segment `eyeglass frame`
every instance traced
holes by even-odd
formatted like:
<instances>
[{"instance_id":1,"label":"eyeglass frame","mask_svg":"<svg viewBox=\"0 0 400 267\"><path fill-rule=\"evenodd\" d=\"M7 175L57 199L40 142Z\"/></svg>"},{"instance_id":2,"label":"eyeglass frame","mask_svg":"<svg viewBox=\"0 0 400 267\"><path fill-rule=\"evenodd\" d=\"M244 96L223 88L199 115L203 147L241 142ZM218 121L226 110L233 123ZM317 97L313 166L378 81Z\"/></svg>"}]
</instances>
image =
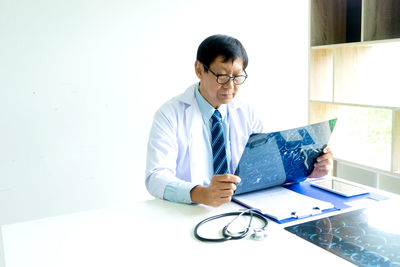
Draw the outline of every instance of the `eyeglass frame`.
<instances>
[{"instance_id":1,"label":"eyeglass frame","mask_svg":"<svg viewBox=\"0 0 400 267\"><path fill-rule=\"evenodd\" d=\"M230 76L226 74L217 74L215 73L203 63L202 64L203 66L206 70L211 72L216 78L216 82L219 84L223 85L227 84L232 78L234 84L236 85L240 85L243 84L248 77L248 76L245 70L243 68L245 75ZM230 78L224 83L222 83L218 81L218 80L220 76L224 76ZM243 82L238 84L234 82L237 77L244 77L244 78Z\"/></svg>"}]
</instances>

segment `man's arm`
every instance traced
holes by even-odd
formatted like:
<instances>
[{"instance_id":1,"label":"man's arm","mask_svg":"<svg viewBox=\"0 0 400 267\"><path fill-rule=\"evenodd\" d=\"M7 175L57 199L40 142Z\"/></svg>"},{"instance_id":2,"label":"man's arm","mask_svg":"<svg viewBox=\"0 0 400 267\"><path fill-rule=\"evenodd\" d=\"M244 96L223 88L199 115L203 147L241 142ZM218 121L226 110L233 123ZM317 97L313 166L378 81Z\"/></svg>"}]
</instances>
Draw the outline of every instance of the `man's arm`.
<instances>
[{"instance_id":1,"label":"man's arm","mask_svg":"<svg viewBox=\"0 0 400 267\"><path fill-rule=\"evenodd\" d=\"M165 199L176 202L188 203L192 203L190 196L190 190L196 185L180 179L176 177L176 172L178 152L178 146L176 134L177 128L176 122L171 119L167 114L173 113L171 111L167 112L168 108L164 106L155 113L152 127L150 132L147 150L146 175L146 186L150 194L161 199Z\"/></svg>"}]
</instances>

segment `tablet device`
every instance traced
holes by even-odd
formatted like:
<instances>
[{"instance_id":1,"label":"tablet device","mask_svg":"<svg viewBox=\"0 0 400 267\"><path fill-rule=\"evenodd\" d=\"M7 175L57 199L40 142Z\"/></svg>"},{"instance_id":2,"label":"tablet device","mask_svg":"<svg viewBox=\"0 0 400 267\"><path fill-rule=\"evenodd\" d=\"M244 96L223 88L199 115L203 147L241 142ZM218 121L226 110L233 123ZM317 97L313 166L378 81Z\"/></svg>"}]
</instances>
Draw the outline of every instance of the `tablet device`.
<instances>
[{"instance_id":1,"label":"tablet device","mask_svg":"<svg viewBox=\"0 0 400 267\"><path fill-rule=\"evenodd\" d=\"M327 191L332 192L338 194L342 196L348 197L369 193L367 189L348 183L334 179L324 179L326 180L321 180L310 182L311 185Z\"/></svg>"}]
</instances>

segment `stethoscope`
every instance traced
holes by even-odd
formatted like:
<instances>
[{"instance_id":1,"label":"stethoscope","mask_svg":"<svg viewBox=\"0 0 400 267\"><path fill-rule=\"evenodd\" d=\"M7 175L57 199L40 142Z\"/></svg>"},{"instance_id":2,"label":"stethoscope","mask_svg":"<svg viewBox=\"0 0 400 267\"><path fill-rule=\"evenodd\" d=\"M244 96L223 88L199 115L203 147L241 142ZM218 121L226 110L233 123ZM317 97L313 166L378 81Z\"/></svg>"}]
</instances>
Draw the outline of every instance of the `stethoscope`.
<instances>
[{"instance_id":1,"label":"stethoscope","mask_svg":"<svg viewBox=\"0 0 400 267\"><path fill-rule=\"evenodd\" d=\"M247 209L243 211L224 213L207 218L198 223L194 229L194 235L198 240L208 242L224 242L224 241L241 239L247 236L250 230L251 225L253 217L259 218L264 224L262 227L254 229L254 231L250 237L254 240L263 240L266 236L265 230L268 224L267 218L260 213L257 213L258 210L254 209ZM222 233L223 237L219 238L207 238L199 235L198 231L201 226L208 222L228 216L237 216L222 228ZM247 226L244 230L237 232L231 232L228 227L237 219L242 216L250 216L249 222Z\"/></svg>"}]
</instances>

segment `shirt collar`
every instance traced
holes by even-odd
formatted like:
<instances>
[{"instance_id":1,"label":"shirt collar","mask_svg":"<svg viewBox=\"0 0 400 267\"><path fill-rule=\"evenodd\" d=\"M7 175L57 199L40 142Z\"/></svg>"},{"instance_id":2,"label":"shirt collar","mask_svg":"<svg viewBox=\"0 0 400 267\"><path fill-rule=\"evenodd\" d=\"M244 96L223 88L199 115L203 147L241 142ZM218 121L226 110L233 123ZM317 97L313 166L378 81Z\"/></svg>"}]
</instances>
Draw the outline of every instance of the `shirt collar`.
<instances>
[{"instance_id":1,"label":"shirt collar","mask_svg":"<svg viewBox=\"0 0 400 267\"><path fill-rule=\"evenodd\" d=\"M204 121L208 123L215 110L215 108L210 105L200 93L199 90L199 82L196 86L195 93L195 97L197 102ZM222 104L218 109L218 110L221 114L222 118L222 121L226 118L227 114L227 106L226 104Z\"/></svg>"}]
</instances>

